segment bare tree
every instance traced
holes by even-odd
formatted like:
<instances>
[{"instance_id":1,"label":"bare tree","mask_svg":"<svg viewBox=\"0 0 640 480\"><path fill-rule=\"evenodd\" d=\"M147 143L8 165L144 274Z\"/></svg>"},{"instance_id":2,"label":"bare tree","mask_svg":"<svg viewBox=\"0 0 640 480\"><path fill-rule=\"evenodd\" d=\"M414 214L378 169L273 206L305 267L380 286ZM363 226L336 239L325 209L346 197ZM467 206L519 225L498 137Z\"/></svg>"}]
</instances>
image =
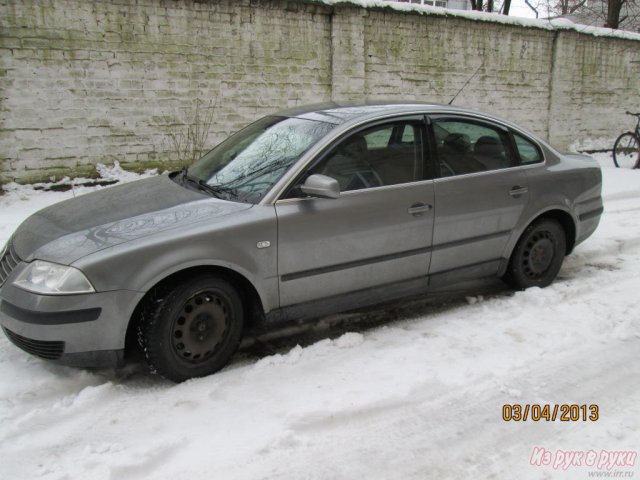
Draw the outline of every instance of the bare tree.
<instances>
[{"instance_id":1,"label":"bare tree","mask_svg":"<svg viewBox=\"0 0 640 480\"><path fill-rule=\"evenodd\" d=\"M539 13L540 7L540 6L538 2L534 3L530 0L525 0L526 5L535 13L536 18L539 18L540 12Z\"/></svg>"},{"instance_id":2,"label":"bare tree","mask_svg":"<svg viewBox=\"0 0 640 480\"><path fill-rule=\"evenodd\" d=\"M203 156L213 121L216 104L216 100L211 100L205 106L202 100L196 99L193 106L190 111L177 111L174 117L165 116L161 118L166 129L166 139L168 143L168 147L177 154L179 161L184 164L190 164Z\"/></svg>"},{"instance_id":3,"label":"bare tree","mask_svg":"<svg viewBox=\"0 0 640 480\"><path fill-rule=\"evenodd\" d=\"M498 12L508 16L511 4L511 0L503 0L501 4L499 1L493 0L486 0L486 2L483 0L470 0L472 10L490 12Z\"/></svg>"},{"instance_id":4,"label":"bare tree","mask_svg":"<svg viewBox=\"0 0 640 480\"><path fill-rule=\"evenodd\" d=\"M536 19L541 16L546 17L555 17L573 14L581 8L587 3L587 0L525 0L525 2L536 15Z\"/></svg>"},{"instance_id":5,"label":"bare tree","mask_svg":"<svg viewBox=\"0 0 640 480\"><path fill-rule=\"evenodd\" d=\"M512 0L502 0L502 3L498 0L486 0L486 4L484 0L470 0L472 10L490 12L497 12L505 15L509 15Z\"/></svg>"},{"instance_id":6,"label":"bare tree","mask_svg":"<svg viewBox=\"0 0 640 480\"><path fill-rule=\"evenodd\" d=\"M573 14L587 3L587 0L559 0L556 4L556 10L558 10L561 15Z\"/></svg>"},{"instance_id":7,"label":"bare tree","mask_svg":"<svg viewBox=\"0 0 640 480\"><path fill-rule=\"evenodd\" d=\"M599 26L603 26L614 29L621 29L640 32L640 0L588 0L587 3L576 12L578 19L586 23Z\"/></svg>"},{"instance_id":8,"label":"bare tree","mask_svg":"<svg viewBox=\"0 0 640 480\"><path fill-rule=\"evenodd\" d=\"M631 20L631 18L635 13L635 19L638 20L638 6L634 0L608 0L607 7L605 27L616 29L620 28L622 23L623 23L627 20ZM627 7L624 15L622 14L625 7ZM633 12L635 6L637 11Z\"/></svg>"},{"instance_id":9,"label":"bare tree","mask_svg":"<svg viewBox=\"0 0 640 480\"><path fill-rule=\"evenodd\" d=\"M578 23L596 26L602 26L615 29L624 29L634 31L640 31L640 0L524 0L537 17L544 17L553 18L563 16L567 16Z\"/></svg>"}]
</instances>

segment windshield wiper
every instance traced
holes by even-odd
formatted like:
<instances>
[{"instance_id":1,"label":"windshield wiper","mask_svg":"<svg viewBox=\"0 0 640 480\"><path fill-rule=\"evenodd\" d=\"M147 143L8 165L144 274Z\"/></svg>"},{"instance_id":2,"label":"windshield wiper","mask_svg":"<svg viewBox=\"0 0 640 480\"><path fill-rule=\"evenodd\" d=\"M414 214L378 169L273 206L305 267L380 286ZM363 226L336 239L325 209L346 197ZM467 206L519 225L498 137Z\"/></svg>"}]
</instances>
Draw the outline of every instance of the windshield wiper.
<instances>
[{"instance_id":1,"label":"windshield wiper","mask_svg":"<svg viewBox=\"0 0 640 480\"><path fill-rule=\"evenodd\" d=\"M182 179L187 181L197 186L201 190L205 191L211 194L217 198L223 198L222 195L225 194L235 197L237 194L236 190L228 187L210 185L203 180L189 175L188 171L188 167L184 167L181 171Z\"/></svg>"},{"instance_id":2,"label":"windshield wiper","mask_svg":"<svg viewBox=\"0 0 640 480\"><path fill-rule=\"evenodd\" d=\"M237 193L236 189L219 185L211 185L207 184L205 180L198 179L197 181L200 187L209 192L215 195L216 197L221 198L221 194L225 194L231 197L236 197Z\"/></svg>"},{"instance_id":3,"label":"windshield wiper","mask_svg":"<svg viewBox=\"0 0 640 480\"><path fill-rule=\"evenodd\" d=\"M250 171L246 172L232 180L232 181L225 185L233 184L235 187L221 186L224 188L232 189L236 191L241 187L249 185L256 180L260 180L260 178L282 169L287 168L293 163L296 157L286 157L271 164L267 164ZM259 181L256 183L265 183L267 182Z\"/></svg>"}]
</instances>

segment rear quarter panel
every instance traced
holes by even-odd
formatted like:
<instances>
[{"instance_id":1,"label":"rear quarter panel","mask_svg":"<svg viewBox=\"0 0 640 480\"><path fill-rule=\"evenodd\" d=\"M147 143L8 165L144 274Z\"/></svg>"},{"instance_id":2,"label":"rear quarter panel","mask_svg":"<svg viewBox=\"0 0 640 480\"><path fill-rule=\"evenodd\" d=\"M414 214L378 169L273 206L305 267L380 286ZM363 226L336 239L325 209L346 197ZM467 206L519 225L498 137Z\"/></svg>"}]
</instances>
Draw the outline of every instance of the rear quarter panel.
<instances>
[{"instance_id":1,"label":"rear quarter panel","mask_svg":"<svg viewBox=\"0 0 640 480\"><path fill-rule=\"evenodd\" d=\"M592 234L598 224L603 205L601 196L602 176L600 168L596 161L590 157L578 155L561 155L551 149L543 148L545 157L545 163L525 167L530 195L530 200L525 212L505 251L505 258L509 258L512 251L525 228L538 217L551 210L560 210L569 214L573 220L576 231L575 246ZM590 218L581 220L585 216Z\"/></svg>"}]
</instances>

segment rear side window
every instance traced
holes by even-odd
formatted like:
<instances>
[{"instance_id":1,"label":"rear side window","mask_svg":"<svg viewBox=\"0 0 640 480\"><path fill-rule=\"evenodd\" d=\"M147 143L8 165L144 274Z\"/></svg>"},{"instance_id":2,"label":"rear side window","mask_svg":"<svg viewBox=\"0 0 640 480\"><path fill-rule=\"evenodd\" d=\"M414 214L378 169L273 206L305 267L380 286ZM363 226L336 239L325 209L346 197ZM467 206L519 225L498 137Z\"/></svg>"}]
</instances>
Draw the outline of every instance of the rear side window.
<instances>
[{"instance_id":1,"label":"rear side window","mask_svg":"<svg viewBox=\"0 0 640 480\"><path fill-rule=\"evenodd\" d=\"M537 146L532 142L526 139L518 134L514 133L513 135L521 162L522 165L537 163L542 162L543 160L542 154Z\"/></svg>"},{"instance_id":2,"label":"rear side window","mask_svg":"<svg viewBox=\"0 0 640 480\"><path fill-rule=\"evenodd\" d=\"M445 119L447 120L435 120L433 124L436 137L441 176L452 176L494 170L515 166L517 163L509 147L510 141L508 133L497 127L475 121Z\"/></svg>"}]
</instances>

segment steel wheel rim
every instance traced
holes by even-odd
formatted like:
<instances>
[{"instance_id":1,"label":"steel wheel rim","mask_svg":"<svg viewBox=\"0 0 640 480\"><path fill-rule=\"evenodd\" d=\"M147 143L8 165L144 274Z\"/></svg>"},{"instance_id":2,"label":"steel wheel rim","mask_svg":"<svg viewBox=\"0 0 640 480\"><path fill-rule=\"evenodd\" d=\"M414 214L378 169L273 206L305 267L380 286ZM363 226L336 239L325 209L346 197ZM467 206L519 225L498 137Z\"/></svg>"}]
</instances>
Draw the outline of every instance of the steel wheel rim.
<instances>
[{"instance_id":1,"label":"steel wheel rim","mask_svg":"<svg viewBox=\"0 0 640 480\"><path fill-rule=\"evenodd\" d=\"M206 290L195 294L183 303L181 310L172 323L171 334L172 344L174 353L182 360L194 364L200 364L210 359L220 348L229 331L231 306L229 300L218 292Z\"/></svg>"},{"instance_id":2,"label":"steel wheel rim","mask_svg":"<svg viewBox=\"0 0 640 480\"><path fill-rule=\"evenodd\" d=\"M534 233L525 246L523 256L523 269L525 274L530 278L537 279L543 276L548 270L552 264L555 253L555 248L554 239L550 232L544 231Z\"/></svg>"}]
</instances>

